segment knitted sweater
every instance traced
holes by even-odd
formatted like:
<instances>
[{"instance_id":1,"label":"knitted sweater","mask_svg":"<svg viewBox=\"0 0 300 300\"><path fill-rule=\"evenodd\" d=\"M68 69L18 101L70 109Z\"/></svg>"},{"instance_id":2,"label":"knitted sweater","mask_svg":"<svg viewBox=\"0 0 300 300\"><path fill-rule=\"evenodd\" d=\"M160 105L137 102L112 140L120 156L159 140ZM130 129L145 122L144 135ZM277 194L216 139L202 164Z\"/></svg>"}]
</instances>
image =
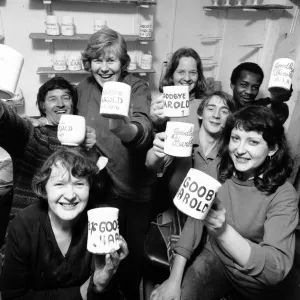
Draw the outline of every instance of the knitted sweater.
<instances>
[{"instance_id":1,"label":"knitted sweater","mask_svg":"<svg viewBox=\"0 0 300 300\"><path fill-rule=\"evenodd\" d=\"M9 153L12 158L13 164L13 186L14 190L13 203L13 209L12 213L16 213L21 209L32 203L36 202L38 198L32 190L31 185L32 179L35 172L51 154L63 146L57 138L57 126L48 126L35 128L30 122L20 117L9 107L0 100L0 146L2 147Z\"/></svg>"}]
</instances>

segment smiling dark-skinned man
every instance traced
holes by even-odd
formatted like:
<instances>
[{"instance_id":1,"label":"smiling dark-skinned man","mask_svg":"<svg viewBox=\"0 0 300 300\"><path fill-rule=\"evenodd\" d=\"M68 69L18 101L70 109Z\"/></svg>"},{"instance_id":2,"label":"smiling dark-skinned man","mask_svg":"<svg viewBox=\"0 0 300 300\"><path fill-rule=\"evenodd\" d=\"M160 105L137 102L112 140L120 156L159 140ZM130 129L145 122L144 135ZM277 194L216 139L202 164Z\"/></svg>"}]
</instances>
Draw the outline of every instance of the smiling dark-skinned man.
<instances>
[{"instance_id":1,"label":"smiling dark-skinned man","mask_svg":"<svg viewBox=\"0 0 300 300\"><path fill-rule=\"evenodd\" d=\"M230 81L231 81L230 85L233 92L233 97L237 104L239 108L244 107L248 105L261 105L266 106L271 108L277 116L283 125L287 119L289 115L289 109L286 103L283 103L290 99L293 90L291 86L290 91L285 94L278 95L270 93L270 97L262 98L255 100L255 99L259 92L260 87L264 78L264 74L260 66L255 63L250 62L246 62L237 66L233 71L231 75Z\"/></svg>"}]
</instances>

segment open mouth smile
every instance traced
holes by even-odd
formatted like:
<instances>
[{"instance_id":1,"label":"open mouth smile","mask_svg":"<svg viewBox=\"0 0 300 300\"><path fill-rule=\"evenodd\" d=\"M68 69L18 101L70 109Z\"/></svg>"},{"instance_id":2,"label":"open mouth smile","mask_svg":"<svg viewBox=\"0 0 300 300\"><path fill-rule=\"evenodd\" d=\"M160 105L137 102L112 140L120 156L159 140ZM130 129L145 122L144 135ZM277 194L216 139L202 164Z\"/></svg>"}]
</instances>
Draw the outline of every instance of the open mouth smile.
<instances>
[{"instance_id":1,"label":"open mouth smile","mask_svg":"<svg viewBox=\"0 0 300 300\"><path fill-rule=\"evenodd\" d=\"M75 207L80 203L78 202L74 203L59 203L62 207L67 208L74 208Z\"/></svg>"}]
</instances>

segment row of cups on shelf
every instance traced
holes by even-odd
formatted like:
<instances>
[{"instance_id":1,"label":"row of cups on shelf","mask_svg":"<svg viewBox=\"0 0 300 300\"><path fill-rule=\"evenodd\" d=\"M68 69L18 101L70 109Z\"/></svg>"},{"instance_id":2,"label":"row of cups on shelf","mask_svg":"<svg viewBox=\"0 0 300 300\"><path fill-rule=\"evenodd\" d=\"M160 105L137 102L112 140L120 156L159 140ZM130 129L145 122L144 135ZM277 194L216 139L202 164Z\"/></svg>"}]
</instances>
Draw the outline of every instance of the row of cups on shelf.
<instances>
[{"instance_id":1,"label":"row of cups on shelf","mask_svg":"<svg viewBox=\"0 0 300 300\"><path fill-rule=\"evenodd\" d=\"M231 0L212 0L212 5L215 6L219 6L217 5L224 6L231 6L237 5L235 6L250 5L262 5L263 0Z\"/></svg>"},{"instance_id":2,"label":"row of cups on shelf","mask_svg":"<svg viewBox=\"0 0 300 300\"><path fill-rule=\"evenodd\" d=\"M48 15L45 23L46 29L46 34L48 35L52 35L56 36L61 34L65 36L71 36L75 35L75 31L74 18L71 16L62 16L61 18L61 22L60 26L58 20L57 16L52 15ZM140 29L139 33L140 37L146 38L150 38L152 36L153 26L153 22L150 20L142 20L140 25ZM95 20L94 21L94 32L96 32L102 28L107 26L107 24L106 20L103 20L97 19Z\"/></svg>"},{"instance_id":3,"label":"row of cups on shelf","mask_svg":"<svg viewBox=\"0 0 300 300\"><path fill-rule=\"evenodd\" d=\"M55 54L53 57L52 65L54 70L59 71L67 70L67 69L71 71L78 71L84 69L80 54L73 54L66 57L64 54ZM140 68L143 69L147 70L152 68L152 55L150 54L141 54ZM134 56L132 56L131 59L130 65L128 66L128 70L131 71L137 69L137 62Z\"/></svg>"}]
</instances>

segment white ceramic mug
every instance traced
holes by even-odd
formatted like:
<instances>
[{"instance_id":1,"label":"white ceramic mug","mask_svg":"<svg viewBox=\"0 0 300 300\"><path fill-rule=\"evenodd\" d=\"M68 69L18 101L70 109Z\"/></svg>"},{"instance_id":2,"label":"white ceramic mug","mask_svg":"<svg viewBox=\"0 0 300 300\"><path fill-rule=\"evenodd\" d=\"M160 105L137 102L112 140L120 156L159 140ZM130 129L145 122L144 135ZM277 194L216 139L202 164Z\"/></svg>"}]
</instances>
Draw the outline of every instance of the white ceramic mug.
<instances>
[{"instance_id":1,"label":"white ceramic mug","mask_svg":"<svg viewBox=\"0 0 300 300\"><path fill-rule=\"evenodd\" d=\"M272 69L268 86L268 89L271 93L276 94L283 94L290 90L295 67L295 63L292 59L286 58L281 58L274 61Z\"/></svg>"},{"instance_id":2,"label":"white ceramic mug","mask_svg":"<svg viewBox=\"0 0 300 300\"><path fill-rule=\"evenodd\" d=\"M175 205L179 210L187 215L196 219L204 220L207 214L213 203L216 194L221 185L217 180L203 172L193 168L191 168L185 178L175 196L173 200Z\"/></svg>"},{"instance_id":3,"label":"white ceramic mug","mask_svg":"<svg viewBox=\"0 0 300 300\"><path fill-rule=\"evenodd\" d=\"M90 210L87 212L88 216L88 233L87 250L92 253L99 254L105 254L109 253L113 249L118 250L120 247L118 216L119 211L117 208L107 207L103 207Z\"/></svg>"},{"instance_id":4,"label":"white ceramic mug","mask_svg":"<svg viewBox=\"0 0 300 300\"><path fill-rule=\"evenodd\" d=\"M61 34L65 36L72 36L76 33L75 32L74 20L72 16L62 16L61 27Z\"/></svg>"},{"instance_id":5,"label":"white ceramic mug","mask_svg":"<svg viewBox=\"0 0 300 300\"><path fill-rule=\"evenodd\" d=\"M107 82L103 84L103 88L100 106L100 115L111 118L119 118L128 117L130 104L131 92L131 87L127 84L119 82Z\"/></svg>"},{"instance_id":6,"label":"white ceramic mug","mask_svg":"<svg viewBox=\"0 0 300 300\"><path fill-rule=\"evenodd\" d=\"M86 129L86 125L85 118L81 116L73 115L62 115L60 119L58 127L57 136L62 145L74 146L78 146L84 141L85 137Z\"/></svg>"},{"instance_id":7,"label":"white ceramic mug","mask_svg":"<svg viewBox=\"0 0 300 300\"><path fill-rule=\"evenodd\" d=\"M140 37L146 38L150 38L152 35L152 21L141 21L140 28L140 34L139 32Z\"/></svg>"},{"instance_id":8,"label":"white ceramic mug","mask_svg":"<svg viewBox=\"0 0 300 300\"><path fill-rule=\"evenodd\" d=\"M7 99L14 97L16 88L17 86L22 69L24 61L24 57L20 53L14 49L6 45L0 44L0 88L1 94L0 98Z\"/></svg>"},{"instance_id":9,"label":"white ceramic mug","mask_svg":"<svg viewBox=\"0 0 300 300\"><path fill-rule=\"evenodd\" d=\"M82 69L82 63L81 56L79 55L70 55L67 59L67 61L68 69L73 71L77 71Z\"/></svg>"},{"instance_id":10,"label":"white ceramic mug","mask_svg":"<svg viewBox=\"0 0 300 300\"><path fill-rule=\"evenodd\" d=\"M101 29L102 29L102 28L107 26L107 24L106 20L102 20L99 19L95 20L94 21L94 33Z\"/></svg>"},{"instance_id":11,"label":"white ceramic mug","mask_svg":"<svg viewBox=\"0 0 300 300\"><path fill-rule=\"evenodd\" d=\"M169 155L179 157L187 157L191 156L192 152L193 143L194 129L194 124L181 122L168 121L166 126L165 137L164 152Z\"/></svg>"},{"instance_id":12,"label":"white ceramic mug","mask_svg":"<svg viewBox=\"0 0 300 300\"><path fill-rule=\"evenodd\" d=\"M141 57L141 68L144 69L151 69L152 67L152 55L150 54L143 54Z\"/></svg>"},{"instance_id":13,"label":"white ceramic mug","mask_svg":"<svg viewBox=\"0 0 300 300\"><path fill-rule=\"evenodd\" d=\"M46 24L46 31L47 35L59 35L60 33L60 31L58 21L56 16L52 15L48 15L46 19L45 26Z\"/></svg>"},{"instance_id":14,"label":"white ceramic mug","mask_svg":"<svg viewBox=\"0 0 300 300\"><path fill-rule=\"evenodd\" d=\"M165 86L163 88L164 110L164 115L167 117L181 117L188 116L189 114L189 87L187 86Z\"/></svg>"},{"instance_id":15,"label":"white ceramic mug","mask_svg":"<svg viewBox=\"0 0 300 300\"><path fill-rule=\"evenodd\" d=\"M62 54L55 54L53 57L53 69L59 71L66 70L67 68L67 63L64 55Z\"/></svg>"},{"instance_id":16,"label":"white ceramic mug","mask_svg":"<svg viewBox=\"0 0 300 300\"><path fill-rule=\"evenodd\" d=\"M137 69L137 65L136 56L134 53L128 53L128 54L130 57L130 63L128 67L128 70L131 71Z\"/></svg>"}]
</instances>

